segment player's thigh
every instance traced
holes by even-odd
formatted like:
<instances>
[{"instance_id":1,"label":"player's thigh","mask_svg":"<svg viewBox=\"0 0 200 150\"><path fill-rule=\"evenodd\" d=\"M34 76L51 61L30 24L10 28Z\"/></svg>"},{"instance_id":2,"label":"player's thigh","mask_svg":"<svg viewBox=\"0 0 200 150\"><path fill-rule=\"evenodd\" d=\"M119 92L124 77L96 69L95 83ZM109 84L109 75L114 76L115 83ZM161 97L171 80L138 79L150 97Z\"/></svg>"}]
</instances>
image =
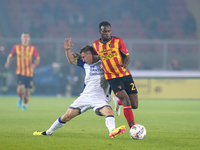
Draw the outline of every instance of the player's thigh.
<instances>
[{"instance_id":1,"label":"player's thigh","mask_svg":"<svg viewBox=\"0 0 200 150\"><path fill-rule=\"evenodd\" d=\"M31 77L25 77L25 83L24 81L25 88L31 88L29 89L33 88L33 78Z\"/></svg>"},{"instance_id":2,"label":"player's thigh","mask_svg":"<svg viewBox=\"0 0 200 150\"><path fill-rule=\"evenodd\" d=\"M114 116L114 113L112 109L110 108L112 107L106 106L104 107L100 109L99 108L99 113L100 111L101 115L105 116L112 115Z\"/></svg>"},{"instance_id":3,"label":"player's thigh","mask_svg":"<svg viewBox=\"0 0 200 150\"><path fill-rule=\"evenodd\" d=\"M126 91L128 95L133 94L137 94L138 92L135 84L133 79L131 75L123 77L122 76L122 80L124 84L125 88Z\"/></svg>"},{"instance_id":4,"label":"player's thigh","mask_svg":"<svg viewBox=\"0 0 200 150\"><path fill-rule=\"evenodd\" d=\"M92 105L91 103L91 106L96 114L100 116L104 115L102 116L110 115L114 114L112 110L111 106L107 100L106 96L98 95L100 96L93 96L92 100L91 101Z\"/></svg>"},{"instance_id":5,"label":"player's thigh","mask_svg":"<svg viewBox=\"0 0 200 150\"><path fill-rule=\"evenodd\" d=\"M110 85L110 86L113 91L116 96L120 91L125 90L125 86L122 80L122 78L115 78L113 79L109 79L107 80Z\"/></svg>"},{"instance_id":6,"label":"player's thigh","mask_svg":"<svg viewBox=\"0 0 200 150\"><path fill-rule=\"evenodd\" d=\"M61 120L65 122L66 122L70 120L78 115L79 115L79 109L74 109L68 108L67 112L61 117Z\"/></svg>"},{"instance_id":7,"label":"player's thigh","mask_svg":"<svg viewBox=\"0 0 200 150\"><path fill-rule=\"evenodd\" d=\"M131 100L130 102L129 96L125 90L123 90L119 92L116 96L120 99L123 104L123 106L130 106L131 104Z\"/></svg>"},{"instance_id":8,"label":"player's thigh","mask_svg":"<svg viewBox=\"0 0 200 150\"><path fill-rule=\"evenodd\" d=\"M92 97L91 97L84 95L80 95L69 107L69 108L74 109L78 109L79 110L79 114L83 113L92 108L93 108L92 105Z\"/></svg>"},{"instance_id":9,"label":"player's thigh","mask_svg":"<svg viewBox=\"0 0 200 150\"><path fill-rule=\"evenodd\" d=\"M17 76L17 84L18 86L23 85L24 85L25 80L24 76L23 76L19 74Z\"/></svg>"},{"instance_id":10,"label":"player's thigh","mask_svg":"<svg viewBox=\"0 0 200 150\"><path fill-rule=\"evenodd\" d=\"M21 84L19 85L17 85L17 92L21 92L20 93L25 91L25 85Z\"/></svg>"}]
</instances>

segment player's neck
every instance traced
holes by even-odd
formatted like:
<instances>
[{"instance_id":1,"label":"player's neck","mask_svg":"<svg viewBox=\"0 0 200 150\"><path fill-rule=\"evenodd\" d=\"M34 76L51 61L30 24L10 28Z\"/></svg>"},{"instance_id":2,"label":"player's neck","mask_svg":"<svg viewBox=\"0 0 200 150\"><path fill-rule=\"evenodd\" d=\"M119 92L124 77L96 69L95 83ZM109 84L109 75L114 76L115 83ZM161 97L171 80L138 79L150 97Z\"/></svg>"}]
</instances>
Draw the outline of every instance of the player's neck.
<instances>
[{"instance_id":1,"label":"player's neck","mask_svg":"<svg viewBox=\"0 0 200 150\"><path fill-rule=\"evenodd\" d=\"M111 40L111 36L109 39L106 39L100 38L100 40L102 43L106 43Z\"/></svg>"},{"instance_id":2,"label":"player's neck","mask_svg":"<svg viewBox=\"0 0 200 150\"><path fill-rule=\"evenodd\" d=\"M24 44L22 43L23 46L26 47L30 44Z\"/></svg>"}]
</instances>

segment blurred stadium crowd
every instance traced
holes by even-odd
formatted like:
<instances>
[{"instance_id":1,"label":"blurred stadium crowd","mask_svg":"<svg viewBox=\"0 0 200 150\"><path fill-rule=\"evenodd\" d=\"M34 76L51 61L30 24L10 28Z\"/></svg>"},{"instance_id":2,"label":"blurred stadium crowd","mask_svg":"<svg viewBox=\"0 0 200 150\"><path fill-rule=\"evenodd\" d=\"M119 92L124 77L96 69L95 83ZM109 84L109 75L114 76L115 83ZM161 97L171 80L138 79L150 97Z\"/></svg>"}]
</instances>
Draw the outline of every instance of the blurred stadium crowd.
<instances>
[{"instance_id":1,"label":"blurred stadium crowd","mask_svg":"<svg viewBox=\"0 0 200 150\"><path fill-rule=\"evenodd\" d=\"M18 44L14 41L16 40L3 42L1 39L19 39L22 32L26 31L30 33L32 39L31 42L37 46L41 57L41 63L35 71L36 77L39 76L35 82L38 86L37 92L46 93L55 93L70 96L77 95L81 91L83 79L83 73L75 67L69 65L63 52L62 39L71 37L75 45L74 49L78 51L80 47L86 44L93 44L82 42L88 38L94 40L99 39L98 26L99 22L106 20L110 22L112 26L112 35L121 37L126 43L132 59L129 69L139 70L148 69L158 69L179 70L183 69L190 70L200 70L200 63L199 59L200 47L198 43L191 44L190 41L199 41L197 18L187 4L195 1L183 0L95 0L8 0L0 0L0 53L1 85L5 85L5 80L9 77L7 85L10 85L10 91L15 91L15 79L14 75L15 65L12 65L8 76L3 73L4 67L3 67L7 57L14 44ZM167 43L167 48L165 49L166 44L162 42L153 43L149 43L148 40L190 40L188 43L175 42ZM51 76L47 79L44 72ZM164 57L164 49L168 51ZM2 87L6 92L8 87ZM74 38L83 39L74 41ZM50 41L43 41L41 40L50 39ZM164 65L162 64L165 58L166 60ZM69 89L72 87L77 90ZM70 90L75 93L69 93ZM146 39L147 43L143 43ZM43 71L43 75L39 74ZM65 85L72 85L71 87ZM72 73L71 77L69 72Z\"/></svg>"},{"instance_id":2,"label":"blurred stadium crowd","mask_svg":"<svg viewBox=\"0 0 200 150\"><path fill-rule=\"evenodd\" d=\"M6 0L1 0L0 8L2 13L0 23L0 37L18 37L24 29L25 30L30 31L32 37L36 38L55 37L53 38L61 37L65 37L66 35L76 37L85 37L86 35L92 38L98 37L98 23L103 20L109 20L113 26L112 29L116 35L120 35L124 38L143 39L198 39L196 33L197 27L194 15L187 9L186 0L127 0L107 1L97 0L93 1L87 0L83 1L75 0Z\"/></svg>"}]
</instances>

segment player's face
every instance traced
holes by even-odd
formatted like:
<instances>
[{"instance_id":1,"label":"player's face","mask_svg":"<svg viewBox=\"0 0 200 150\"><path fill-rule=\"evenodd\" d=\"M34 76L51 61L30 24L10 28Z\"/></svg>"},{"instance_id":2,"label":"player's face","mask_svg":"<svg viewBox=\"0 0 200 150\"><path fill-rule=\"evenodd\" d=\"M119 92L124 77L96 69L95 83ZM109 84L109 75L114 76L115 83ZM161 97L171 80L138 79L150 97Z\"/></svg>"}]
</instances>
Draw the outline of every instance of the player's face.
<instances>
[{"instance_id":1,"label":"player's face","mask_svg":"<svg viewBox=\"0 0 200 150\"><path fill-rule=\"evenodd\" d=\"M83 52L81 53L81 57L83 61L84 62L88 64L92 64L93 60L93 56L91 52L89 51L85 52Z\"/></svg>"},{"instance_id":2,"label":"player's face","mask_svg":"<svg viewBox=\"0 0 200 150\"><path fill-rule=\"evenodd\" d=\"M101 30L98 32L101 34L101 38L103 41L107 41L110 40L111 36L111 27L109 26L101 26Z\"/></svg>"},{"instance_id":3,"label":"player's face","mask_svg":"<svg viewBox=\"0 0 200 150\"><path fill-rule=\"evenodd\" d=\"M24 33L21 35L21 39L22 45L27 46L29 45L30 37L30 35L26 33Z\"/></svg>"}]
</instances>

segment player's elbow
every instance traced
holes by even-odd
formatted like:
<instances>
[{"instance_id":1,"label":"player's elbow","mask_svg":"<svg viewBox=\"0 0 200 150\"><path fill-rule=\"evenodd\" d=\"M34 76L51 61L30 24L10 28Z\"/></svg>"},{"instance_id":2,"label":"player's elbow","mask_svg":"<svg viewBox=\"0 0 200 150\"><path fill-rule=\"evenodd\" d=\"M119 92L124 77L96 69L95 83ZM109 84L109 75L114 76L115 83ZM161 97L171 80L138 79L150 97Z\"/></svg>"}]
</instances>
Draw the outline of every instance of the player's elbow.
<instances>
[{"instance_id":1,"label":"player's elbow","mask_svg":"<svg viewBox=\"0 0 200 150\"><path fill-rule=\"evenodd\" d=\"M76 61L74 60L68 60L69 63L75 65L76 63Z\"/></svg>"}]
</instances>

